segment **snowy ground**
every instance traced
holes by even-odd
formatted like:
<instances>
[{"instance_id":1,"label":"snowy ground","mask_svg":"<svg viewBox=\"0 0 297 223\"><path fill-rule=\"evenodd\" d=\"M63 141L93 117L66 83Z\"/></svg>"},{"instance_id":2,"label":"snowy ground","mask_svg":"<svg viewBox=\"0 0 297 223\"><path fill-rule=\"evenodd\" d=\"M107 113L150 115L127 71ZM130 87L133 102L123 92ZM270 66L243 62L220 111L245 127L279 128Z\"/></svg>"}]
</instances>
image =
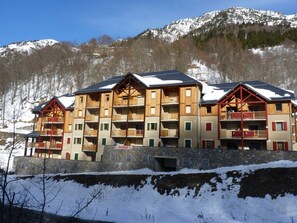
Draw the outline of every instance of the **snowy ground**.
<instances>
[{"instance_id":1,"label":"snowy ground","mask_svg":"<svg viewBox=\"0 0 297 223\"><path fill-rule=\"evenodd\" d=\"M185 169L181 171L169 174L180 174L214 172L219 174L223 180L222 182L211 182L215 183L218 190L212 192L210 184L206 184L201 187L199 191L198 196L194 196L194 191L189 192L188 188L179 189L180 195L162 195L150 184L150 180L142 187L137 188L124 186L122 187L113 187L100 184L87 187L72 181L54 181L53 178L47 178L46 185L47 199L52 201L46 204L46 211L63 215L71 216L88 200L95 191L102 190L101 196L94 200L91 205L79 214L79 218L111 221L120 223L143 222L161 222L180 223L205 222L209 223L236 222L265 222L269 223L278 222L297 222L297 197L289 194L282 197L272 198L268 195L264 198L257 198L247 197L246 199L238 198L239 186L232 184L232 177L227 178L226 172L232 170L249 173L257 169L265 168L286 167L297 167L297 162L282 161L267 164L231 167L206 171L190 170ZM30 197L28 204L34 209L38 209L40 206L37 201L42 201L42 196L40 183L41 177L34 177L20 180L11 184L11 188L16 192L21 190L23 195L27 195L27 199ZM119 172L122 174L146 174L150 175L167 173L155 173L146 169L137 171L123 172ZM118 173L100 173L103 174L120 174Z\"/></svg>"}]
</instances>

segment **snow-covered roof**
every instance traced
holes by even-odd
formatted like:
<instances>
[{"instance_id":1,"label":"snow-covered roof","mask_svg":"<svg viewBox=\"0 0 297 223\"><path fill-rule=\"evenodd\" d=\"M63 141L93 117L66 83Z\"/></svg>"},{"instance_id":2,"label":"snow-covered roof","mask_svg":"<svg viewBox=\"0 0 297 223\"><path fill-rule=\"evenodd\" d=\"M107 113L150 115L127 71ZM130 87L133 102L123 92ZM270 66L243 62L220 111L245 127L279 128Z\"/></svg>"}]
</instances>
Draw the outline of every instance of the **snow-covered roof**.
<instances>
[{"instance_id":1,"label":"snow-covered roof","mask_svg":"<svg viewBox=\"0 0 297 223\"><path fill-rule=\"evenodd\" d=\"M201 104L202 103L211 103L219 101L222 97L228 94L231 90L235 88L239 85L241 84L245 86L247 88L251 90L258 95L259 95L264 98L268 101L291 100L295 100L295 96L293 92L288 90L283 89L266 83L259 81L249 81L245 82L239 82L227 83L211 85L205 85L204 83L202 93L203 95Z\"/></svg>"}]
</instances>

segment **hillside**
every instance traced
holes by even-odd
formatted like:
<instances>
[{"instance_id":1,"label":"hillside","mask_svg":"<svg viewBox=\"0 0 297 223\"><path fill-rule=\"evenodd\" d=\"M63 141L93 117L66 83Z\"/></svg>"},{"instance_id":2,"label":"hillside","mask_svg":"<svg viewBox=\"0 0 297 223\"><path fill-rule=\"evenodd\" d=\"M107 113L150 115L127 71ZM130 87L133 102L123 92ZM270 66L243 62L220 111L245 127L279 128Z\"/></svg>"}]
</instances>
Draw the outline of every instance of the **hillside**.
<instances>
[{"instance_id":1,"label":"hillside","mask_svg":"<svg viewBox=\"0 0 297 223\"><path fill-rule=\"evenodd\" d=\"M33 106L56 95L59 96L92 85L112 76L125 74L129 72L138 73L176 69L209 83L217 83L235 81L259 80L297 92L296 64L297 56L297 15L286 15L276 12L239 8L231 8L221 11L210 12L198 17L178 20L162 28L145 31L137 36L122 40L112 41L110 37L104 36L92 39L88 42L79 45L67 42L58 42L54 40L40 40L28 42L15 43L0 47L0 76L2 83L0 87L0 121L2 126L8 125L15 110L15 119L21 119L22 115ZM25 121L30 121L28 116Z\"/></svg>"},{"instance_id":2,"label":"hillside","mask_svg":"<svg viewBox=\"0 0 297 223\"><path fill-rule=\"evenodd\" d=\"M69 175L45 175L45 184L48 203L47 203L45 211L61 215L72 216L78 208L86 204L94 194L99 195L77 216L84 219L112 221L120 223L137 222L205 222L210 223L261 222L265 223L284 222L293 222L297 221L296 174L297 163L283 161L266 164L221 168L207 171L189 170L185 169L179 172L163 173L155 173L149 170L141 170L129 172L96 173ZM36 210L41 209L37 201L42 201L42 187L35 187L44 179L40 176L16 176L17 180L10 185L20 202L25 197L26 205ZM23 193L28 190L30 194ZM10 180L16 177L11 176Z\"/></svg>"}]
</instances>

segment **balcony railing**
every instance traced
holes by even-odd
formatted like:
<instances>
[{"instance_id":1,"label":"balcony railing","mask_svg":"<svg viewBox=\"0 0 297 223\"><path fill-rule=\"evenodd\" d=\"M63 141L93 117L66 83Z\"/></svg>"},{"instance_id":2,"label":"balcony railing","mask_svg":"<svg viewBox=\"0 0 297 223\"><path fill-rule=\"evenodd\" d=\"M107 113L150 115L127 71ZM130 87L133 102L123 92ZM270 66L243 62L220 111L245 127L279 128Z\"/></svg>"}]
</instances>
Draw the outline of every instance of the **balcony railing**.
<instances>
[{"instance_id":1,"label":"balcony railing","mask_svg":"<svg viewBox=\"0 0 297 223\"><path fill-rule=\"evenodd\" d=\"M144 133L144 130L128 130L128 136L131 137L143 137Z\"/></svg>"},{"instance_id":2,"label":"balcony railing","mask_svg":"<svg viewBox=\"0 0 297 223\"><path fill-rule=\"evenodd\" d=\"M166 137L171 138L169 137L176 138L178 137L178 130L176 129L164 129L166 130L161 130L161 137Z\"/></svg>"},{"instance_id":3,"label":"balcony railing","mask_svg":"<svg viewBox=\"0 0 297 223\"><path fill-rule=\"evenodd\" d=\"M112 130L112 134L111 132L112 137L125 137L126 135L126 130Z\"/></svg>"},{"instance_id":4,"label":"balcony railing","mask_svg":"<svg viewBox=\"0 0 297 223\"><path fill-rule=\"evenodd\" d=\"M85 130L84 132L84 136L95 137L97 137L98 131L99 130L95 130L91 129L89 130Z\"/></svg>"},{"instance_id":5,"label":"balcony railing","mask_svg":"<svg viewBox=\"0 0 297 223\"><path fill-rule=\"evenodd\" d=\"M178 104L179 102L179 97L178 96L174 97L173 97L166 96L162 98L162 104L166 104L164 105L171 104Z\"/></svg>"},{"instance_id":6,"label":"balcony railing","mask_svg":"<svg viewBox=\"0 0 297 223\"><path fill-rule=\"evenodd\" d=\"M127 121L127 115L116 114L112 116L112 121L116 121L115 122L117 121L119 122L123 121Z\"/></svg>"},{"instance_id":7,"label":"balcony railing","mask_svg":"<svg viewBox=\"0 0 297 223\"><path fill-rule=\"evenodd\" d=\"M99 110L99 104L100 106L99 102L94 101L90 101L92 102L88 102L86 105L86 108L98 108Z\"/></svg>"},{"instance_id":8,"label":"balcony railing","mask_svg":"<svg viewBox=\"0 0 297 223\"><path fill-rule=\"evenodd\" d=\"M222 112L220 117L222 121L223 120L241 120L241 117L244 120L265 120L266 118L266 112L264 111L255 111L251 112Z\"/></svg>"},{"instance_id":9,"label":"balcony railing","mask_svg":"<svg viewBox=\"0 0 297 223\"><path fill-rule=\"evenodd\" d=\"M91 144L87 145L83 145L83 151L88 152L96 152L97 150L97 146L94 144Z\"/></svg>"},{"instance_id":10,"label":"balcony railing","mask_svg":"<svg viewBox=\"0 0 297 223\"><path fill-rule=\"evenodd\" d=\"M99 118L99 116L93 115L88 115L85 117L85 121L88 122L98 122Z\"/></svg>"},{"instance_id":11,"label":"balcony railing","mask_svg":"<svg viewBox=\"0 0 297 223\"><path fill-rule=\"evenodd\" d=\"M43 136L62 136L63 131L62 129L52 130L49 129L47 130L40 131L40 135Z\"/></svg>"},{"instance_id":12,"label":"balcony railing","mask_svg":"<svg viewBox=\"0 0 297 223\"><path fill-rule=\"evenodd\" d=\"M118 99L114 101L113 106L122 107L126 107L128 104L128 100Z\"/></svg>"},{"instance_id":13,"label":"balcony railing","mask_svg":"<svg viewBox=\"0 0 297 223\"><path fill-rule=\"evenodd\" d=\"M144 119L144 114L129 114L128 116L128 120L133 121L143 121Z\"/></svg>"},{"instance_id":14,"label":"balcony railing","mask_svg":"<svg viewBox=\"0 0 297 223\"><path fill-rule=\"evenodd\" d=\"M162 113L161 120L164 121L171 121L178 120L178 113L164 113L163 115Z\"/></svg>"},{"instance_id":15,"label":"balcony railing","mask_svg":"<svg viewBox=\"0 0 297 223\"><path fill-rule=\"evenodd\" d=\"M42 120L42 122L57 123L63 123L64 121L64 117L43 117Z\"/></svg>"},{"instance_id":16,"label":"balcony railing","mask_svg":"<svg viewBox=\"0 0 297 223\"><path fill-rule=\"evenodd\" d=\"M49 142L43 142L37 143L39 142L35 142L33 143L29 143L28 146L31 147L39 149L45 149L60 150L62 149L62 143L52 143L52 144Z\"/></svg>"},{"instance_id":17,"label":"balcony railing","mask_svg":"<svg viewBox=\"0 0 297 223\"><path fill-rule=\"evenodd\" d=\"M238 138L253 139L266 139L267 137L267 135L266 130L230 130L222 129L220 132L221 139L234 139Z\"/></svg>"},{"instance_id":18,"label":"balcony railing","mask_svg":"<svg viewBox=\"0 0 297 223\"><path fill-rule=\"evenodd\" d=\"M129 105L134 106L144 106L144 98L132 98L131 100L130 98Z\"/></svg>"}]
</instances>

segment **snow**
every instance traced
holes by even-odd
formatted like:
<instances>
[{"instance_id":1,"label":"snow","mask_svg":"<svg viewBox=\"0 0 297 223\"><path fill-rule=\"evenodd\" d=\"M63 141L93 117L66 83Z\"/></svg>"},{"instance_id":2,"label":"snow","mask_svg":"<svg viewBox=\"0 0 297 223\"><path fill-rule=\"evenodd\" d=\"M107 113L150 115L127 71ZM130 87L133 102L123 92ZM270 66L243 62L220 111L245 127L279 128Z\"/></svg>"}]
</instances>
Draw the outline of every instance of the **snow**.
<instances>
[{"instance_id":1,"label":"snow","mask_svg":"<svg viewBox=\"0 0 297 223\"><path fill-rule=\"evenodd\" d=\"M46 211L63 215L73 215L78 208L78 204L82 204L95 192L100 190L103 193L89 205L89 207L82 211L79 217L84 219L110 221L119 223L142 222L161 222L180 223L205 222L212 223L265 222L269 223L278 222L295 222L297 219L297 197L289 194L282 197L272 198L268 194L263 198L248 197L244 199L237 196L239 192L240 186L231 184L235 180L231 177L227 178L226 172L232 170L237 170L244 173L250 173L258 169L265 168L290 167L297 167L297 163L289 161L280 161L270 163L254 165L220 168L212 170L203 171L186 169L176 172L166 173L151 173L154 174L188 174L195 173L214 172L220 175L223 180L221 181L212 180L212 183L216 184L217 191L213 191L211 186L206 183L199 188L198 196L194 196L194 191L187 188L178 189L180 195L161 195L151 183L150 175L143 187L136 188L127 186L117 187L112 187L107 185L99 184L87 187L72 181L55 181L51 178L46 178L46 189L48 196L48 200L54 199L46 205ZM33 178L21 179L10 184L14 191L23 191L25 188L31 192L38 201L42 200L42 190L38 186L41 178L35 177ZM144 168L143 170L121 172L124 174L149 174L152 172ZM38 205L34 199L29 199L29 205L34 208L38 209ZM9 176L13 178L16 176Z\"/></svg>"},{"instance_id":2,"label":"snow","mask_svg":"<svg viewBox=\"0 0 297 223\"><path fill-rule=\"evenodd\" d=\"M65 108L66 108L73 104L75 100L75 96L62 96L57 99L62 103Z\"/></svg>"},{"instance_id":3,"label":"snow","mask_svg":"<svg viewBox=\"0 0 297 223\"><path fill-rule=\"evenodd\" d=\"M155 85L159 85L176 84L183 83L182 81L178 80L162 80L154 76L145 76L143 77L139 75L135 74L133 74L135 77L145 85L148 87L151 86Z\"/></svg>"}]
</instances>

